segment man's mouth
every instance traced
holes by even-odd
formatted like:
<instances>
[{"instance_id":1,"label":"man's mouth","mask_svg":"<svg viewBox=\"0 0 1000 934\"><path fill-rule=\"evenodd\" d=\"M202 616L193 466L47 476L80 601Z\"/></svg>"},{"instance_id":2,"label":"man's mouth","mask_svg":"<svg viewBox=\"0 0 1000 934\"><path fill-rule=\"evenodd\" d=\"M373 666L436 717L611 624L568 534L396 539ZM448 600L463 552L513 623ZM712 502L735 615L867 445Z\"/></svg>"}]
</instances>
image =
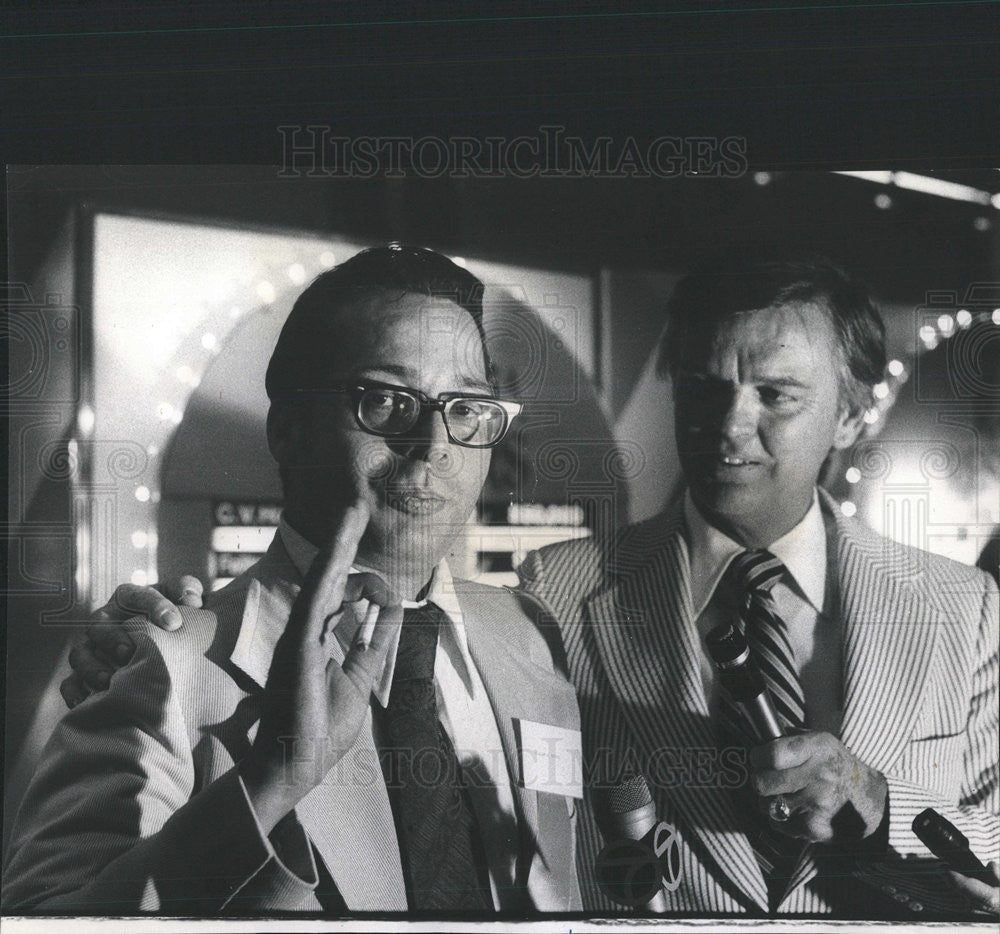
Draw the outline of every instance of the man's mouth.
<instances>
[{"instance_id":1,"label":"man's mouth","mask_svg":"<svg viewBox=\"0 0 1000 934\"><path fill-rule=\"evenodd\" d=\"M447 503L444 497L424 491L404 490L388 490L386 494L387 503L393 508L408 515L419 516L431 515L439 511Z\"/></svg>"},{"instance_id":2,"label":"man's mouth","mask_svg":"<svg viewBox=\"0 0 1000 934\"><path fill-rule=\"evenodd\" d=\"M725 466L738 467L753 466L760 462L750 459L727 455L717 455L717 462Z\"/></svg>"}]
</instances>

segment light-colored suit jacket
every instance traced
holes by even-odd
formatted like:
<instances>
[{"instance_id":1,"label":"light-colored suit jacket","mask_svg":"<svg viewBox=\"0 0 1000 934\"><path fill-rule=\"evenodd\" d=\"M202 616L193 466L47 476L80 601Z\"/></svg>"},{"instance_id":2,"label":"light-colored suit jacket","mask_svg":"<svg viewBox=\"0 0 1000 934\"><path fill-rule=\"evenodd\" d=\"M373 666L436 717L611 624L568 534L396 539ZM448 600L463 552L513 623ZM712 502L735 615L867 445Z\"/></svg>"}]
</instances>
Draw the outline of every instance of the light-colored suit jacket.
<instances>
[{"instance_id":1,"label":"light-colored suit jacket","mask_svg":"<svg viewBox=\"0 0 1000 934\"><path fill-rule=\"evenodd\" d=\"M744 830L731 787L745 779L740 762L718 750L700 674L702 652L694 622L682 509L674 508L650 520L626 528L602 543L589 538L555 545L529 555L521 568L522 586L560 628L581 708L585 764L608 758L646 768L660 817L678 826L683 875L678 889L667 896L672 910L688 914L763 913L769 909L765 882ZM886 540L858 522L842 517L824 494L821 504L834 535L832 579L842 628L842 722L839 738L858 758L887 776L890 805L889 845L896 856L930 855L910 829L914 815L932 806L963 831L981 859L996 859L1000 845L1000 777L998 771L998 603L996 583L981 571ZM808 846L794 872L779 911L866 916L876 892L858 882L873 875L866 869L856 875L857 860L835 863L830 847ZM586 909L609 907L593 882L593 863L601 844L589 794L580 822L579 870Z\"/></svg>"},{"instance_id":2,"label":"light-colored suit jacket","mask_svg":"<svg viewBox=\"0 0 1000 934\"><path fill-rule=\"evenodd\" d=\"M302 580L277 538L264 558L198 610L182 609L185 625L179 633L166 633L139 619L128 624L138 646L131 661L114 674L107 692L97 693L66 714L53 733L20 810L5 874L4 903L6 910L112 914L254 914L271 911L317 911L317 854L350 912L405 911L407 904L394 823L373 737L370 713L352 748L269 836L261 833L234 766L250 749L275 642L282 632ZM471 653L495 713L519 819L520 859L517 867L527 911L573 911L581 907L573 858L575 800L522 787L516 734L520 718L579 731L578 711L572 687L554 668L548 646L509 592L455 580ZM326 751L319 746L297 748L295 754L312 758L295 767L313 768ZM330 640L336 661L344 660L338 640Z\"/></svg>"}]
</instances>

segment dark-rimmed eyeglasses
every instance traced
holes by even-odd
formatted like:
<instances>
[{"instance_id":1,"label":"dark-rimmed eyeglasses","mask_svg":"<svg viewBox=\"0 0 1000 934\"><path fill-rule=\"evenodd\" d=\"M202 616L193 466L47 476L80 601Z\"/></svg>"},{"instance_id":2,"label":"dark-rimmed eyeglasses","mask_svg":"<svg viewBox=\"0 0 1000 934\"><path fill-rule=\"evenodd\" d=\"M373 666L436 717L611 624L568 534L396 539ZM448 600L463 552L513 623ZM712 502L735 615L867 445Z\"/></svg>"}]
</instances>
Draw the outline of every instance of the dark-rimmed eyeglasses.
<instances>
[{"instance_id":1,"label":"dark-rimmed eyeglasses","mask_svg":"<svg viewBox=\"0 0 1000 934\"><path fill-rule=\"evenodd\" d=\"M460 446L479 448L493 447L503 440L513 420L523 409L522 403L499 400L487 395L444 393L434 398L416 389L372 381L358 381L317 391L319 395L333 393L350 395L354 403L354 413L358 425L364 432L383 437L401 436L412 430L427 410L441 412L449 441Z\"/></svg>"}]
</instances>

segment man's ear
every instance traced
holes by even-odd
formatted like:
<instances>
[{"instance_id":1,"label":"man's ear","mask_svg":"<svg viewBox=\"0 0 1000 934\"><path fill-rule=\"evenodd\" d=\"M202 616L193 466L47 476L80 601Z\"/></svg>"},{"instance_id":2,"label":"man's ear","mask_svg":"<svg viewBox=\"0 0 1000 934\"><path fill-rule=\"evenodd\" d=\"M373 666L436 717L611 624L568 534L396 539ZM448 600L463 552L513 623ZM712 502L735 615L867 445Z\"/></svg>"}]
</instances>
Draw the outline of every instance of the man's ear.
<instances>
[{"instance_id":1,"label":"man's ear","mask_svg":"<svg viewBox=\"0 0 1000 934\"><path fill-rule=\"evenodd\" d=\"M271 404L268 412L266 425L268 445L273 458L281 466L294 466L299 460L302 454L301 437L301 422L296 408L281 402Z\"/></svg>"},{"instance_id":2,"label":"man's ear","mask_svg":"<svg viewBox=\"0 0 1000 934\"><path fill-rule=\"evenodd\" d=\"M850 403L845 403L842 408L834 438L833 449L841 450L851 447L857 439L864 425L864 416L866 411L864 407Z\"/></svg>"}]
</instances>

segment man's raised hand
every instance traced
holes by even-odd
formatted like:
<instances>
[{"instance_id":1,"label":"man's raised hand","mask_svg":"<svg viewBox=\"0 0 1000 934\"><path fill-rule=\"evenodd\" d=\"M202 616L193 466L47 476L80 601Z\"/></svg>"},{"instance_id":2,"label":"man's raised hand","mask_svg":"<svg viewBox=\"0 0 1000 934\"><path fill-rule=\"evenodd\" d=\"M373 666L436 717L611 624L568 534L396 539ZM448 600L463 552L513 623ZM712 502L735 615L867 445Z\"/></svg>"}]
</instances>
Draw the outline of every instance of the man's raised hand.
<instances>
[{"instance_id":1,"label":"man's raised hand","mask_svg":"<svg viewBox=\"0 0 1000 934\"><path fill-rule=\"evenodd\" d=\"M300 801L350 748L364 723L372 685L382 669L387 651L402 622L402 606L391 605L387 584L375 574L349 574L369 517L368 506L360 500L346 510L339 528L315 559L294 604L286 627L275 648L265 690L265 707L250 755L240 764L240 771L257 816L267 832ZM329 645L345 605L364 599L381 607L370 644L366 646L356 639L341 664L330 658ZM294 753L297 742L313 759L305 762Z\"/></svg>"}]
</instances>

